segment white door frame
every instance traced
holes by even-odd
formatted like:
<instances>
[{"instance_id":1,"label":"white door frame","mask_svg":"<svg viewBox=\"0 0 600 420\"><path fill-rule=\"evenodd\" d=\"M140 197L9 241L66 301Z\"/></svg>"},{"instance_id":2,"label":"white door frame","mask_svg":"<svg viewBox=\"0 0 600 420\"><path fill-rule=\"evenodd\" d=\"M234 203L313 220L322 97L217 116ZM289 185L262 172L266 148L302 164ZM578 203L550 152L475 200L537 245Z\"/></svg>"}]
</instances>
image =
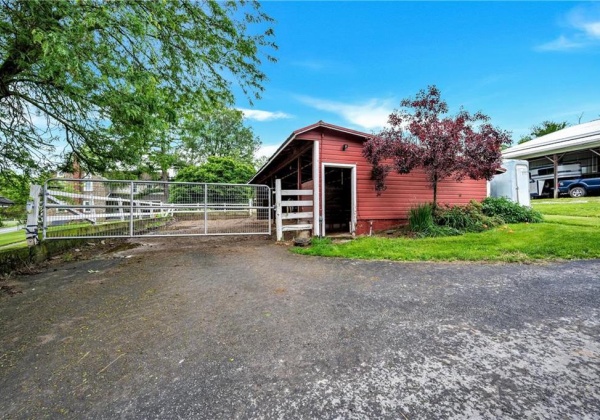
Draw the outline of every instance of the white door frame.
<instances>
[{"instance_id":1,"label":"white door frame","mask_svg":"<svg viewBox=\"0 0 600 420\"><path fill-rule=\"evenodd\" d=\"M321 236L326 236L325 225L326 227L325 213L325 171L326 167L343 168L351 169L351 211L350 232L353 236L355 232L357 212L356 210L357 206L356 194L357 190L356 175L356 164L343 164L322 162L321 170L322 168L321 191L322 220L321 225Z\"/></svg>"}]
</instances>

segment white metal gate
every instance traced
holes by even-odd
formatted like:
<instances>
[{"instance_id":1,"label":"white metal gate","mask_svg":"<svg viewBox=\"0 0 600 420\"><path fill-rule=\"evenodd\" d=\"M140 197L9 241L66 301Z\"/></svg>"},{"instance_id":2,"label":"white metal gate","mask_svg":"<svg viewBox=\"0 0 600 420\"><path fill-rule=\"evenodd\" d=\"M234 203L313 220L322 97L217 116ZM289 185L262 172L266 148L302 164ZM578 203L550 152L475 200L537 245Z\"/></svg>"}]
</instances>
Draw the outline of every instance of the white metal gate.
<instances>
[{"instance_id":1,"label":"white metal gate","mask_svg":"<svg viewBox=\"0 0 600 420\"><path fill-rule=\"evenodd\" d=\"M249 235L256 234L271 234L271 198L270 187L263 185L188 183L149 181L130 181L95 179L78 179L56 178L45 182L43 194L43 239L157 236Z\"/></svg>"}]
</instances>

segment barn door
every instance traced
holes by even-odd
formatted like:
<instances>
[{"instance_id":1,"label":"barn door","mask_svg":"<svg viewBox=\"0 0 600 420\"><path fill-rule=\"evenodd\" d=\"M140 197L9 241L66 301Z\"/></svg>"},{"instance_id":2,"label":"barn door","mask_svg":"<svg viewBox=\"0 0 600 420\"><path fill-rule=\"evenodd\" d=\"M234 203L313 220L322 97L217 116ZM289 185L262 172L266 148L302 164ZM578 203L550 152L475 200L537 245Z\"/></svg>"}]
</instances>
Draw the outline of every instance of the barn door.
<instances>
[{"instance_id":1,"label":"barn door","mask_svg":"<svg viewBox=\"0 0 600 420\"><path fill-rule=\"evenodd\" d=\"M323 163L322 196L322 213L323 217L322 230L322 236L327 235L345 233L354 233L356 224L356 165L331 164Z\"/></svg>"}]
</instances>

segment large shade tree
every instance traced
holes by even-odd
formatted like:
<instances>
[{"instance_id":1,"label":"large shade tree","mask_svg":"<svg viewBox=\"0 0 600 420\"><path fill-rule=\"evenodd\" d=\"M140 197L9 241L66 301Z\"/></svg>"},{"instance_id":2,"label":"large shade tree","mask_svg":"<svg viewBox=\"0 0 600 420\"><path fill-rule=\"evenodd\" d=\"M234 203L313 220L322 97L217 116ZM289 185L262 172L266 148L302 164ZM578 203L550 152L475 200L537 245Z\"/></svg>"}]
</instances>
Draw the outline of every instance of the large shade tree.
<instances>
[{"instance_id":1,"label":"large shade tree","mask_svg":"<svg viewBox=\"0 0 600 420\"><path fill-rule=\"evenodd\" d=\"M182 0L159 1L45 0L3 0L0 9L0 170L40 168L57 145L66 145L65 150L76 155L80 164L92 170L104 170L110 161L136 162L162 133L176 129L183 121L182 115L189 109L201 111L233 103L233 87L237 85L250 100L260 97L266 79L261 67L263 60L273 60L273 32L270 27L271 19L263 13L256 2L234 1L229 2Z\"/></svg>"},{"instance_id":2,"label":"large shade tree","mask_svg":"<svg viewBox=\"0 0 600 420\"><path fill-rule=\"evenodd\" d=\"M205 162L209 156L230 157L248 163L253 163L255 153L259 150L261 142L250 127L244 125L243 113L235 109L220 108L208 112L191 114L187 117L180 137L181 143L179 151L181 159L188 165L200 164Z\"/></svg>"},{"instance_id":3,"label":"large shade tree","mask_svg":"<svg viewBox=\"0 0 600 420\"><path fill-rule=\"evenodd\" d=\"M147 151L136 164L129 168L133 172L152 174L157 174L161 180L167 181L170 168L178 169L193 165L199 165L205 163L210 156L233 158L250 164L254 163L254 156L261 144L259 137L255 136L252 128L245 125L242 112L235 109L224 107L216 107L208 111L196 111L190 110L183 115L181 123L177 129L156 130L148 143Z\"/></svg>"},{"instance_id":4,"label":"large shade tree","mask_svg":"<svg viewBox=\"0 0 600 420\"><path fill-rule=\"evenodd\" d=\"M488 116L480 112L472 114L462 108L455 116L448 115L448 104L442 99L438 88L430 85L427 90L420 90L415 98L404 99L401 103L401 109L393 112L389 117L389 126L364 145L363 154L373 166L372 177L375 181L376 190L380 193L386 189L385 180L392 170L404 175L419 167L424 170L433 190L433 205L437 204L438 183L446 179L462 180L466 178L477 179L491 179L501 165L501 147L511 142L509 133L490 124Z\"/></svg>"},{"instance_id":5,"label":"large shade tree","mask_svg":"<svg viewBox=\"0 0 600 420\"><path fill-rule=\"evenodd\" d=\"M176 182L201 183L243 184L249 181L255 172L254 167L250 164L231 157L225 157L211 156L202 164L198 166L189 166L179 171L176 177ZM211 202L226 202L230 203L247 201L252 195L253 187L222 185L185 185L175 184L171 190L169 200L174 203L203 203L206 196Z\"/></svg>"}]
</instances>

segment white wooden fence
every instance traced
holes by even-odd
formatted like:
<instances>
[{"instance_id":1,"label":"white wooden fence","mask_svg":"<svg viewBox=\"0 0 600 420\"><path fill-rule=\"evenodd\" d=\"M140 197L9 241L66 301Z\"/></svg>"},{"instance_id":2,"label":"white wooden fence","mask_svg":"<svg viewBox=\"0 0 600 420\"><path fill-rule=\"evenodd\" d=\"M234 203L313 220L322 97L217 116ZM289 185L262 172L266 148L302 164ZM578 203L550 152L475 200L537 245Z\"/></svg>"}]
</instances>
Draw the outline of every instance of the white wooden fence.
<instances>
[{"instance_id":1,"label":"white wooden fence","mask_svg":"<svg viewBox=\"0 0 600 420\"><path fill-rule=\"evenodd\" d=\"M276 179L275 198L276 232L277 241L283 240L283 232L288 231L292 231L313 230L313 225L312 221L314 213L313 198L313 190L281 190L281 179ZM311 207L313 211L292 211L291 208L299 208L301 207ZM295 220L296 224L284 224L284 221L290 221ZM287 199L292 196L296 199ZM304 199L307 195L309 197Z\"/></svg>"}]
</instances>

